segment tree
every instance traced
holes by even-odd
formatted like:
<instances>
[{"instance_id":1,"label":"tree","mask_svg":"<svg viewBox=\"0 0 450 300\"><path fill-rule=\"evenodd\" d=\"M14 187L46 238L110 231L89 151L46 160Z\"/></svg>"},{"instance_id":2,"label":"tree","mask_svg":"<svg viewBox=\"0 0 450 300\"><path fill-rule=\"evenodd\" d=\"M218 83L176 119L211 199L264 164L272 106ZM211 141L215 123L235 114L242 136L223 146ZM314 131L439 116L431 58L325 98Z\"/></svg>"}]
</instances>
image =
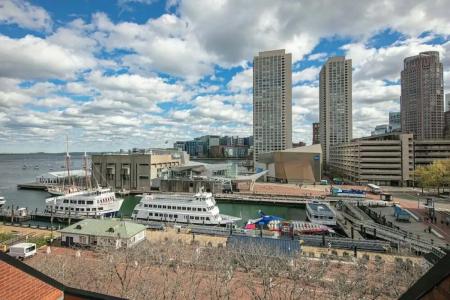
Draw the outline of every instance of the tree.
<instances>
[{"instance_id":1,"label":"tree","mask_svg":"<svg viewBox=\"0 0 450 300\"><path fill-rule=\"evenodd\" d=\"M419 182L420 186L422 189L422 194L424 188L436 188L439 196L440 192L440 187L444 188L446 186L450 186L450 159L445 160L436 160L431 164L423 166L419 166L414 173L416 178Z\"/></svg>"}]
</instances>

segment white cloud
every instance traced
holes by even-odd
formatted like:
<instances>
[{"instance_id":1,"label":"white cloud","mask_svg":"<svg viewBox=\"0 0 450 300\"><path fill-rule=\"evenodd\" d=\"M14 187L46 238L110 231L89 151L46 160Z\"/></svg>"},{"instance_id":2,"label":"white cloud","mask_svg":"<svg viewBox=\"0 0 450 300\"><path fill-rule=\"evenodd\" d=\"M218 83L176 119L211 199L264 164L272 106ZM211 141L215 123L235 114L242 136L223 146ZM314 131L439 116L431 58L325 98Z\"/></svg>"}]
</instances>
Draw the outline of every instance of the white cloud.
<instances>
[{"instance_id":1,"label":"white cloud","mask_svg":"<svg viewBox=\"0 0 450 300\"><path fill-rule=\"evenodd\" d=\"M21 0L2 0L0 4L0 23L9 24L15 24L21 27L36 30L42 30L49 31L52 25L52 21L49 15L46 10L40 7L31 4L25 1Z\"/></svg>"},{"instance_id":2,"label":"white cloud","mask_svg":"<svg viewBox=\"0 0 450 300\"><path fill-rule=\"evenodd\" d=\"M321 67L309 67L297 72L293 72L292 76L292 80L294 85L302 81L314 81L318 80L318 77Z\"/></svg>"},{"instance_id":3,"label":"white cloud","mask_svg":"<svg viewBox=\"0 0 450 300\"><path fill-rule=\"evenodd\" d=\"M253 68L247 68L242 71L234 75L227 85L228 88L232 91L246 91L252 88L253 86Z\"/></svg>"},{"instance_id":4,"label":"white cloud","mask_svg":"<svg viewBox=\"0 0 450 300\"><path fill-rule=\"evenodd\" d=\"M95 66L96 62L88 57L78 56L71 51L43 39L29 35L19 39L13 39L6 36L0 35L0 76L13 78L28 79L38 79L57 78L61 79L73 77L78 71Z\"/></svg>"}]
</instances>

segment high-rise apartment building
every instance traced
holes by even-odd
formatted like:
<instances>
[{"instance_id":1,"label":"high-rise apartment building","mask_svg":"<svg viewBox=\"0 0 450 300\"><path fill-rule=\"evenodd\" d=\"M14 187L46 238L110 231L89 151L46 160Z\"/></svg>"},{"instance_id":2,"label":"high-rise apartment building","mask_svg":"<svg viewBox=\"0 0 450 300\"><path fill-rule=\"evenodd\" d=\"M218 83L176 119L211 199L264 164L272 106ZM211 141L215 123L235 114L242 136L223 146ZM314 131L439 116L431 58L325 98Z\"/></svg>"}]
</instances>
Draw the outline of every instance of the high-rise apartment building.
<instances>
[{"instance_id":1,"label":"high-rise apartment building","mask_svg":"<svg viewBox=\"0 0 450 300\"><path fill-rule=\"evenodd\" d=\"M319 144L320 142L319 135L320 137L320 123L316 122L312 123L312 128L313 132L312 139L312 144Z\"/></svg>"},{"instance_id":2,"label":"high-rise apartment building","mask_svg":"<svg viewBox=\"0 0 450 300\"><path fill-rule=\"evenodd\" d=\"M284 50L275 50L271 51L259 52L259 55L255 56L253 62L253 125L254 147L254 160L257 161L260 153L282 150L292 147L292 55Z\"/></svg>"},{"instance_id":3,"label":"high-rise apartment building","mask_svg":"<svg viewBox=\"0 0 450 300\"><path fill-rule=\"evenodd\" d=\"M395 132L401 131L401 113L399 112L389 112L389 126L390 126L392 131Z\"/></svg>"},{"instance_id":4,"label":"high-rise apartment building","mask_svg":"<svg viewBox=\"0 0 450 300\"><path fill-rule=\"evenodd\" d=\"M445 107L445 111L450 111L450 93L447 93L445 96L446 105Z\"/></svg>"},{"instance_id":5,"label":"high-rise apartment building","mask_svg":"<svg viewBox=\"0 0 450 300\"><path fill-rule=\"evenodd\" d=\"M439 58L439 52L435 51L430 51L426 52L422 52L418 55L406 58L404 61L404 68L401 73L401 113L402 131L408 133L413 133L415 139L419 140L428 139L437 139L442 137L444 123L443 116L444 104L443 75L443 66Z\"/></svg>"},{"instance_id":6,"label":"high-rise apartment building","mask_svg":"<svg viewBox=\"0 0 450 300\"><path fill-rule=\"evenodd\" d=\"M329 158L331 145L349 142L352 138L352 60L341 56L330 58L322 67L320 74L319 103L320 143L322 145L325 167Z\"/></svg>"}]
</instances>

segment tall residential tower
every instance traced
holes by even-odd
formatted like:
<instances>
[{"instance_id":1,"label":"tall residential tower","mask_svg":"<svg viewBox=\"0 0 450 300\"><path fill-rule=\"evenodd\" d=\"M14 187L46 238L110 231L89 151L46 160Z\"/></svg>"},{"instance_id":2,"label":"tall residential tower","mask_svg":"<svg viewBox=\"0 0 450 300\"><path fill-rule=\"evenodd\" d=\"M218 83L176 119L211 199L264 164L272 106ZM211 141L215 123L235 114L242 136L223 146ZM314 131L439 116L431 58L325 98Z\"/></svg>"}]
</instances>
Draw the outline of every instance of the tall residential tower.
<instances>
[{"instance_id":1,"label":"tall residential tower","mask_svg":"<svg viewBox=\"0 0 450 300\"><path fill-rule=\"evenodd\" d=\"M287 149L292 147L292 54L285 54L285 50L275 50L271 51L260 52L259 55L254 57L253 66L253 125L254 147L254 162L258 161L259 154L261 153Z\"/></svg>"},{"instance_id":2,"label":"tall residential tower","mask_svg":"<svg viewBox=\"0 0 450 300\"><path fill-rule=\"evenodd\" d=\"M415 139L419 140L430 139L437 139L442 138L444 122L443 116L444 106L443 73L443 66L439 59L439 52L435 51L430 51L426 52L422 52L418 55L406 58L404 61L404 68L401 72L401 113L402 131L408 133L413 133Z\"/></svg>"},{"instance_id":3,"label":"tall residential tower","mask_svg":"<svg viewBox=\"0 0 450 300\"><path fill-rule=\"evenodd\" d=\"M352 60L341 56L330 58L322 67L320 72L319 95L319 112L320 132L319 136L324 158L325 168L329 158L331 145L349 142L352 138Z\"/></svg>"}]
</instances>

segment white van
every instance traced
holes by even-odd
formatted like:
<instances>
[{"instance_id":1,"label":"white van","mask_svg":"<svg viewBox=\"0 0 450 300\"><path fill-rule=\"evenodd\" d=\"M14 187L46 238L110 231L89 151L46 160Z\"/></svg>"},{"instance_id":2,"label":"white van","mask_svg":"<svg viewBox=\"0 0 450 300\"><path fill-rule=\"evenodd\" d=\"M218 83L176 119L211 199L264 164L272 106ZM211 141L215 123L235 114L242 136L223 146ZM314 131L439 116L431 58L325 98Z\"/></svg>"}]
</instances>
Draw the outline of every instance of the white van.
<instances>
[{"instance_id":1,"label":"white van","mask_svg":"<svg viewBox=\"0 0 450 300\"><path fill-rule=\"evenodd\" d=\"M21 243L14 245L9 248L9 255L14 257L16 258L23 259L29 257L30 257L36 254L36 244L34 243Z\"/></svg>"}]
</instances>

